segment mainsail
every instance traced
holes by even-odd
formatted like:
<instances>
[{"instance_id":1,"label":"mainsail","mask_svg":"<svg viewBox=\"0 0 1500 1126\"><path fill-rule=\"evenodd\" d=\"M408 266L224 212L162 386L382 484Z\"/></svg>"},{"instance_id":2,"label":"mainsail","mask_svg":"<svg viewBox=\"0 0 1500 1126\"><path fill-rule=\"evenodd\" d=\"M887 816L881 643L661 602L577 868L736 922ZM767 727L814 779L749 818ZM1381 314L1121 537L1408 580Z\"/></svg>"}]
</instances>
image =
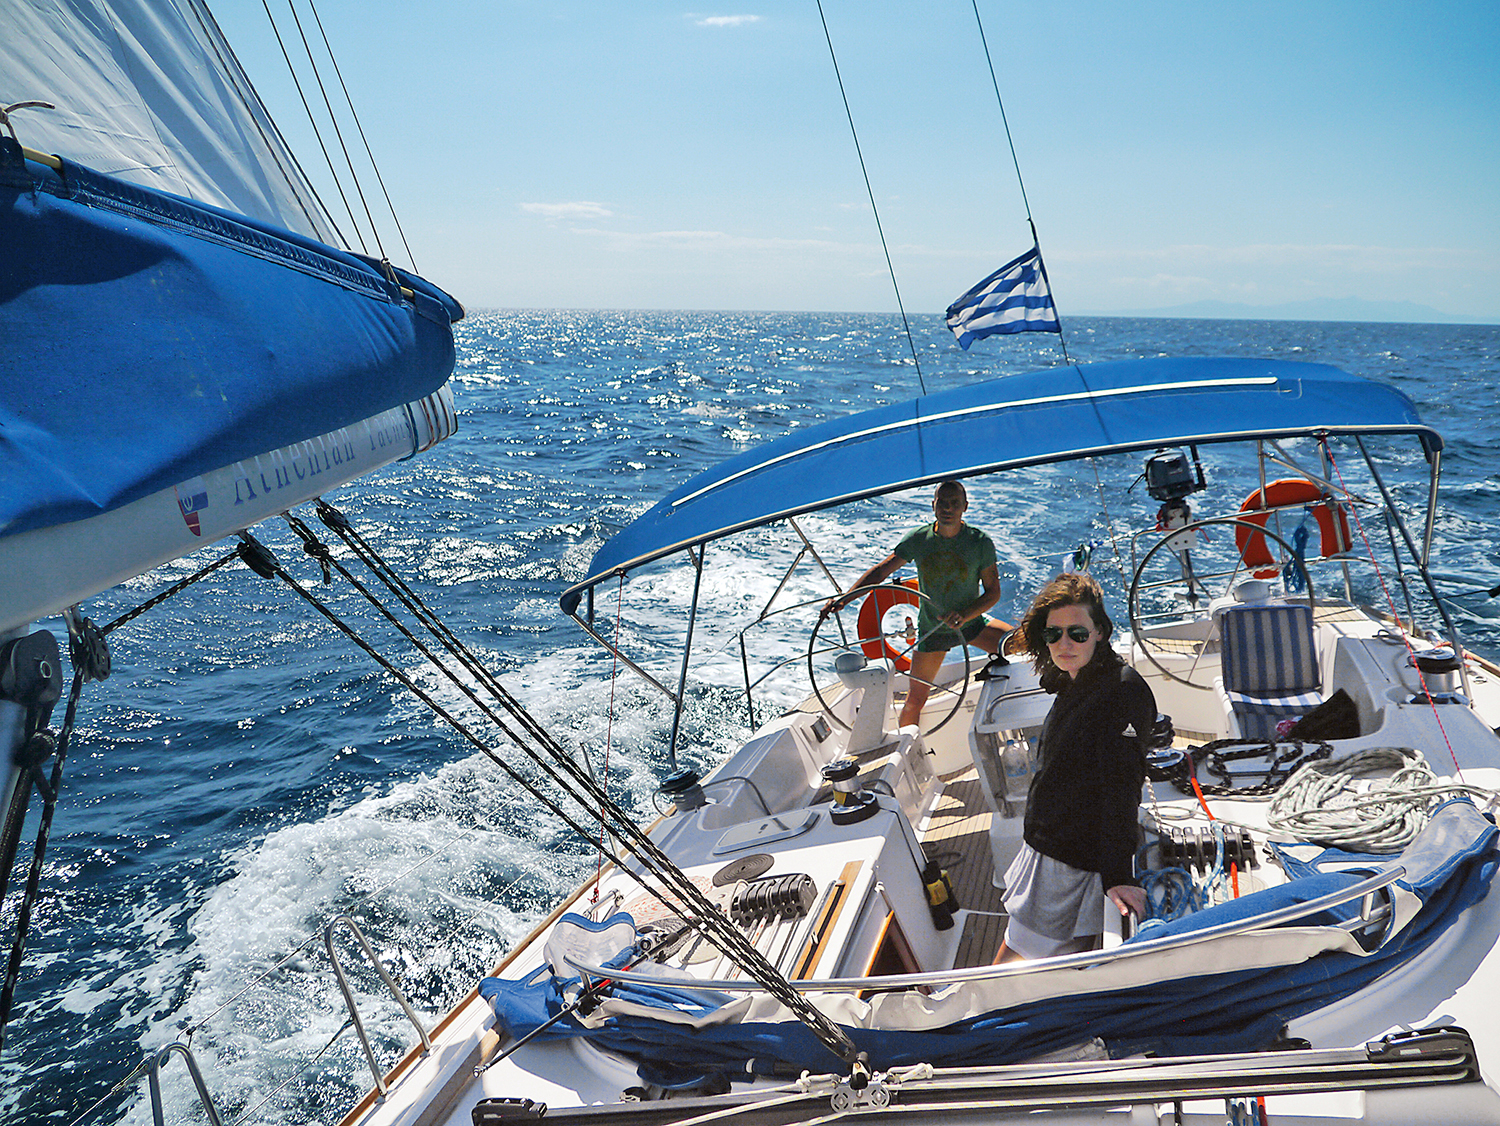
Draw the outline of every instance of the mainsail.
<instances>
[{"instance_id":1,"label":"mainsail","mask_svg":"<svg viewBox=\"0 0 1500 1126\"><path fill-rule=\"evenodd\" d=\"M187 0L72 0L63 4L16 0L0 10L0 106L31 99L48 102L56 108L18 111L13 124L22 143L132 184L185 197L333 244L340 243L333 227L205 5Z\"/></svg>"},{"instance_id":2,"label":"mainsail","mask_svg":"<svg viewBox=\"0 0 1500 1126\"><path fill-rule=\"evenodd\" d=\"M416 453L451 433L456 419L445 385L454 363L452 325L464 312L453 298L414 275L331 244L335 231L205 7L190 0L74 0L68 3L15 3L0 8L0 105L42 100L58 107L14 109L0 152L0 329L0 551L0 632L62 609L98 591L319 494L380 464Z\"/></svg>"}]
</instances>

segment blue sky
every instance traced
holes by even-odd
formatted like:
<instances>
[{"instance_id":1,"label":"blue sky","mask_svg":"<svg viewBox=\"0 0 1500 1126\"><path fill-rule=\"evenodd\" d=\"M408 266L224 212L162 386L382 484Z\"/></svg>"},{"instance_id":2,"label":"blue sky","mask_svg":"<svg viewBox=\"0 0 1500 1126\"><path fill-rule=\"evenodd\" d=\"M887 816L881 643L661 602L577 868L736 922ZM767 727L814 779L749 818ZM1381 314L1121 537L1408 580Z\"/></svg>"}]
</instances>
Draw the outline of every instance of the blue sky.
<instances>
[{"instance_id":1,"label":"blue sky","mask_svg":"<svg viewBox=\"0 0 1500 1126\"><path fill-rule=\"evenodd\" d=\"M422 272L471 306L893 311L895 300L815 0L702 8L635 0L626 3L321 0L318 7ZM1500 323L1500 5L1491 0L1421 5L1385 3L1000 3L978 4L1060 311L1126 313L1210 299L1261 306L1320 299L1407 300ZM909 312L937 313L979 278L1029 246L1031 234L969 0L823 0L901 294ZM259 3L239 0L214 12L306 166L321 162Z\"/></svg>"}]
</instances>

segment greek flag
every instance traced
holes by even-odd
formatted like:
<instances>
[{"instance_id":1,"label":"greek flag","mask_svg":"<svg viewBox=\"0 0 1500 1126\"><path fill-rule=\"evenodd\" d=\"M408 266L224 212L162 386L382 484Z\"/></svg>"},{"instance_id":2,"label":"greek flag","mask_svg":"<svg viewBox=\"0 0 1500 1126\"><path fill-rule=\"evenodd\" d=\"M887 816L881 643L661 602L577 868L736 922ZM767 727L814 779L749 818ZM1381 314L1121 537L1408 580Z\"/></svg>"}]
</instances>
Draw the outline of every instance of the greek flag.
<instances>
[{"instance_id":1,"label":"greek flag","mask_svg":"<svg viewBox=\"0 0 1500 1126\"><path fill-rule=\"evenodd\" d=\"M973 341L994 334L1027 331L1062 332L1048 287L1038 247L1034 246L1032 250L1011 261L973 287L947 309L947 324L966 351Z\"/></svg>"}]
</instances>

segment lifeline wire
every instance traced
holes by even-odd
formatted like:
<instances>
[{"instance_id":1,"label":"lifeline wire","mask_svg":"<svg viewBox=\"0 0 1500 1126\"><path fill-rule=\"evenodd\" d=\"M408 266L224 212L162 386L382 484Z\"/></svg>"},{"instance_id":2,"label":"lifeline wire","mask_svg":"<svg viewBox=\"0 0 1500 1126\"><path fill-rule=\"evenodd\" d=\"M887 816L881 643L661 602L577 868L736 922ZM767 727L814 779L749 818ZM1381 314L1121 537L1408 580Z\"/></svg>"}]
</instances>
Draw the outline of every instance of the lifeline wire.
<instances>
[{"instance_id":1,"label":"lifeline wire","mask_svg":"<svg viewBox=\"0 0 1500 1126\"><path fill-rule=\"evenodd\" d=\"M707 896L661 850L585 769L572 759L547 731L486 671L481 682L495 701L533 737L530 742L515 732L448 667L430 657L436 667L492 720L515 746L545 772L581 809L604 814L621 846L661 885L659 889L625 864L621 869L657 899L665 894L676 898L689 918L770 995L797 1016L836 1057L852 1062L856 1052L846 1033L796 991ZM256 573L280 577L300 596L511 777L582 838L599 849L606 846L556 803L526 780L497 753L352 630L298 582L252 537L242 532L248 554L258 554ZM430 653L340 565L322 544L304 543L308 552L333 565L420 649ZM382 562L376 572L385 581L390 568ZM478 664L468 653L461 660ZM319 504L320 515L330 506Z\"/></svg>"},{"instance_id":2,"label":"lifeline wire","mask_svg":"<svg viewBox=\"0 0 1500 1126\"><path fill-rule=\"evenodd\" d=\"M879 217L875 199L855 127L852 113L839 69L821 0L818 0L818 7L837 80L850 126L857 154L871 204L872 210L895 293L922 393L927 394L914 341L901 297L894 269Z\"/></svg>"}]
</instances>

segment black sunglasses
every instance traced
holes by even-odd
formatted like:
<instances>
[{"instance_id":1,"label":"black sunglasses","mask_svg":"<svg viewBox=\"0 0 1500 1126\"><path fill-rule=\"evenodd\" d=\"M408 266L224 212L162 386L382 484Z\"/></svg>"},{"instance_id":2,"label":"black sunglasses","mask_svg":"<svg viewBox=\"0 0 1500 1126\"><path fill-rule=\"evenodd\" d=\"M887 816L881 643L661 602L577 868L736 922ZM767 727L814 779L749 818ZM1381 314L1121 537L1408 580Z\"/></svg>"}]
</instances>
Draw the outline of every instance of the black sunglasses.
<instances>
[{"instance_id":1,"label":"black sunglasses","mask_svg":"<svg viewBox=\"0 0 1500 1126\"><path fill-rule=\"evenodd\" d=\"M1088 627L1077 625L1067 627L1066 632L1070 640L1078 644L1085 644L1093 635L1093 631ZM1043 629L1042 634L1044 641L1049 645L1059 642L1064 634L1064 628L1053 626L1048 626Z\"/></svg>"}]
</instances>

